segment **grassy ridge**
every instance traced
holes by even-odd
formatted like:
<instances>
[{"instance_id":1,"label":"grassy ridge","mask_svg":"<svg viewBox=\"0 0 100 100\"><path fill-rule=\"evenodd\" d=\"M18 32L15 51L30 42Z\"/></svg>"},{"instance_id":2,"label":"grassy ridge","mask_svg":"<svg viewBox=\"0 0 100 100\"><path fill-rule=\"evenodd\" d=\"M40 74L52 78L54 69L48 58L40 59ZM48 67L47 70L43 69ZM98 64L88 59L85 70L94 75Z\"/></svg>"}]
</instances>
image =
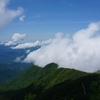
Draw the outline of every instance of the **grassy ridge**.
<instances>
[{"instance_id":1,"label":"grassy ridge","mask_svg":"<svg viewBox=\"0 0 100 100\"><path fill-rule=\"evenodd\" d=\"M94 81L96 81L100 79L100 75L98 74L93 74L87 73L72 69L58 68L58 65L54 63L52 63L47 65L43 68L34 65L29 68L25 71L21 73L14 78L10 81L1 87L0 88L1 94L3 94L3 95L11 100L14 100L16 98L18 100L23 100L25 95L29 93L37 95L36 100L71 100L71 98L73 98L76 100L89 100L89 99L91 92L89 88L90 88L90 84ZM83 86L84 84L86 95L84 95ZM77 99L75 99L76 97Z\"/></svg>"},{"instance_id":2,"label":"grassy ridge","mask_svg":"<svg viewBox=\"0 0 100 100\"><path fill-rule=\"evenodd\" d=\"M77 71L73 69L58 68L58 65L54 63L52 63L47 65L43 68L42 68L38 66L32 65L34 66L32 66L26 70L19 74L11 80L8 82L7 82L5 86L8 87L5 89L9 88L13 90L16 89L18 89L26 87L32 83L34 82L35 85L42 84L43 84L47 87L51 86L58 83L62 82L67 79L74 79L88 74L84 72Z\"/></svg>"}]
</instances>

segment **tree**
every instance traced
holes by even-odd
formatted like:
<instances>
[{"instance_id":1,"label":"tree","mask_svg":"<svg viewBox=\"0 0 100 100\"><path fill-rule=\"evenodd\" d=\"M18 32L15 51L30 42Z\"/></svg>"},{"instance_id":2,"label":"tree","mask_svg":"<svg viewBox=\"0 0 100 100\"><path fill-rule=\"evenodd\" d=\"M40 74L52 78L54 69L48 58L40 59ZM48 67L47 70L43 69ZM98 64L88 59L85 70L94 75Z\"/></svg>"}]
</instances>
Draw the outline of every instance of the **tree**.
<instances>
[{"instance_id":1,"label":"tree","mask_svg":"<svg viewBox=\"0 0 100 100\"><path fill-rule=\"evenodd\" d=\"M90 96L90 100L100 100L100 81L93 81L91 85L90 86L90 90L92 91L92 95Z\"/></svg>"},{"instance_id":2,"label":"tree","mask_svg":"<svg viewBox=\"0 0 100 100\"><path fill-rule=\"evenodd\" d=\"M27 94L24 96L24 100L35 100L36 96L37 95L33 94L29 93L30 94Z\"/></svg>"}]
</instances>

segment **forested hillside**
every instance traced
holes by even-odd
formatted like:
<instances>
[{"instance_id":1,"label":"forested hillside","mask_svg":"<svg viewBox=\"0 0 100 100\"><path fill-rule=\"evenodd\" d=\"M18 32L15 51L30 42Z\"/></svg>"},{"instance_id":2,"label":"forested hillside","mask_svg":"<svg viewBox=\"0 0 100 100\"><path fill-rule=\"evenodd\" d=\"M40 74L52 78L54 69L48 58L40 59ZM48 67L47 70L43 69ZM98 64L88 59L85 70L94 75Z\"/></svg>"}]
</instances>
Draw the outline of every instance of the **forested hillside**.
<instances>
[{"instance_id":1,"label":"forested hillside","mask_svg":"<svg viewBox=\"0 0 100 100\"><path fill-rule=\"evenodd\" d=\"M0 63L0 84L2 84L6 82L11 79L19 73L25 70L31 65L33 64L23 63Z\"/></svg>"},{"instance_id":2,"label":"forested hillside","mask_svg":"<svg viewBox=\"0 0 100 100\"><path fill-rule=\"evenodd\" d=\"M54 63L52 63L47 65L43 68L42 68L38 66L33 65L23 72L19 74L14 78L5 84L0 87L0 92L2 96L8 99L13 100L93 100L93 97L97 97L98 93L96 93L96 92L100 91L98 89L95 93L94 88L99 86L100 75L95 73L87 73L72 69L62 68L58 68L58 65Z\"/></svg>"}]
</instances>

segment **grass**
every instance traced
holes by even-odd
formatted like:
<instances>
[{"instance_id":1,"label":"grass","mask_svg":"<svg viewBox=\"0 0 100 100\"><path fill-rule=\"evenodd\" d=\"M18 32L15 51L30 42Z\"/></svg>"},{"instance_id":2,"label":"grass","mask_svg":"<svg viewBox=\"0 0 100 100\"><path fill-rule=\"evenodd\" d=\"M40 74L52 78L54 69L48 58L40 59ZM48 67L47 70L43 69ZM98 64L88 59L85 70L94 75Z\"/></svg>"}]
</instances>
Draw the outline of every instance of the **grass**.
<instances>
[{"instance_id":1,"label":"grass","mask_svg":"<svg viewBox=\"0 0 100 100\"><path fill-rule=\"evenodd\" d=\"M58 68L58 65L54 63L52 63L47 65L43 68L34 65L28 68L28 69L21 73L11 80L4 85L1 86L0 89L1 94L5 96L7 98L11 100L14 100L15 98L18 100L24 100L24 97L25 95L30 93L36 95L36 100L65 100L65 99L69 100L73 99L74 100L89 100L91 92L90 89L90 85L93 81L97 81L100 80L100 75L96 73L95 74L87 73L72 69L64 68ZM86 94L85 96L84 91L84 90L82 85L83 83L85 88Z\"/></svg>"}]
</instances>

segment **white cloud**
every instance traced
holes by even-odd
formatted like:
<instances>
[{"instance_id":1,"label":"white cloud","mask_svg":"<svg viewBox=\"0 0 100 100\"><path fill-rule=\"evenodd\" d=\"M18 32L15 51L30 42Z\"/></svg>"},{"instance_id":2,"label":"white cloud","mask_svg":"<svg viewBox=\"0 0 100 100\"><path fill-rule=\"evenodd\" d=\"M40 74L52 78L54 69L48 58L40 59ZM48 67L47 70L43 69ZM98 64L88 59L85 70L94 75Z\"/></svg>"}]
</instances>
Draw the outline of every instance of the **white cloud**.
<instances>
[{"instance_id":1,"label":"white cloud","mask_svg":"<svg viewBox=\"0 0 100 100\"><path fill-rule=\"evenodd\" d=\"M22 49L34 47L39 46L47 45L51 43L52 41L52 39L51 39L41 42L37 40L36 42L32 42L28 43L19 44L16 46L11 48L14 49Z\"/></svg>"},{"instance_id":2,"label":"white cloud","mask_svg":"<svg viewBox=\"0 0 100 100\"><path fill-rule=\"evenodd\" d=\"M30 52L30 50L28 50L27 49L26 54L29 54Z\"/></svg>"},{"instance_id":3,"label":"white cloud","mask_svg":"<svg viewBox=\"0 0 100 100\"><path fill-rule=\"evenodd\" d=\"M26 36L26 34L22 34L16 33L12 36L12 41L18 41L22 39Z\"/></svg>"},{"instance_id":4,"label":"white cloud","mask_svg":"<svg viewBox=\"0 0 100 100\"><path fill-rule=\"evenodd\" d=\"M19 44L16 46L11 48L14 49L22 49L34 47L39 46L42 44L38 41L34 42L27 43Z\"/></svg>"},{"instance_id":5,"label":"white cloud","mask_svg":"<svg viewBox=\"0 0 100 100\"><path fill-rule=\"evenodd\" d=\"M8 4L10 0L0 0L0 30L2 28L15 18L21 15L24 11L25 10L21 7L17 8L17 10L14 10L7 8L7 4Z\"/></svg>"},{"instance_id":6,"label":"white cloud","mask_svg":"<svg viewBox=\"0 0 100 100\"><path fill-rule=\"evenodd\" d=\"M72 38L62 36L61 33L57 34L55 38L54 39L53 38L51 43L47 45L43 45L40 49L36 50L37 51L30 52L24 60L24 62L32 62L37 65L42 66L42 67L49 63L53 62L57 63L60 67L71 68L72 68L88 72L92 72L96 71L100 69L100 37L98 33L100 29L100 23L92 23L87 27L89 28L83 29L75 33Z\"/></svg>"},{"instance_id":7,"label":"white cloud","mask_svg":"<svg viewBox=\"0 0 100 100\"><path fill-rule=\"evenodd\" d=\"M9 41L5 43L5 47L6 46L16 45L17 44L13 41Z\"/></svg>"},{"instance_id":8,"label":"white cloud","mask_svg":"<svg viewBox=\"0 0 100 100\"><path fill-rule=\"evenodd\" d=\"M22 39L26 36L26 34L22 34L16 33L12 36L12 40L9 41L5 43L5 47L6 46L16 45L17 41L21 40Z\"/></svg>"},{"instance_id":9,"label":"white cloud","mask_svg":"<svg viewBox=\"0 0 100 100\"><path fill-rule=\"evenodd\" d=\"M22 62L22 60L24 56L19 56L21 57L16 57L15 62Z\"/></svg>"},{"instance_id":10,"label":"white cloud","mask_svg":"<svg viewBox=\"0 0 100 100\"><path fill-rule=\"evenodd\" d=\"M51 43L52 41L52 39L50 39L48 40L42 41L42 45L47 45Z\"/></svg>"},{"instance_id":11,"label":"white cloud","mask_svg":"<svg viewBox=\"0 0 100 100\"><path fill-rule=\"evenodd\" d=\"M22 22L24 22L25 15L24 15L20 17L19 20Z\"/></svg>"},{"instance_id":12,"label":"white cloud","mask_svg":"<svg viewBox=\"0 0 100 100\"><path fill-rule=\"evenodd\" d=\"M86 39L88 39L92 37L94 34L95 36L95 31L98 31L100 29L100 25L99 27L100 23L94 23L96 24L92 23L88 26L88 28L81 30L75 33L74 37L73 35L73 39L75 42L84 41Z\"/></svg>"}]
</instances>

